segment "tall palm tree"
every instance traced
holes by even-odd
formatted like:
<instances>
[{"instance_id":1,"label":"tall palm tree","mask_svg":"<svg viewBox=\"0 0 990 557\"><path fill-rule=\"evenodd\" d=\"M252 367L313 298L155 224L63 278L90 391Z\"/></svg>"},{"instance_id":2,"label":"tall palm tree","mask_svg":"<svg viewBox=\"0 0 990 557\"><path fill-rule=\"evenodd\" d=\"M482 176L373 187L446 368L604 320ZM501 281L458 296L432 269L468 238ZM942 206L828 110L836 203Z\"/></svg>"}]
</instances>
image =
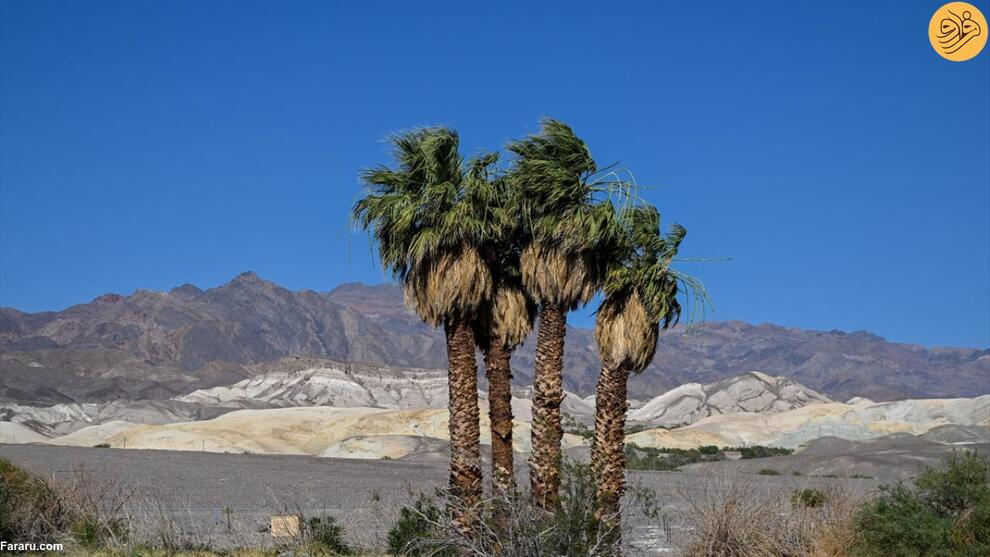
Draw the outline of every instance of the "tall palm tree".
<instances>
[{"instance_id":1,"label":"tall palm tree","mask_svg":"<svg viewBox=\"0 0 990 557\"><path fill-rule=\"evenodd\" d=\"M627 407L627 380L630 373L638 373L649 365L655 354L660 329L666 329L680 321L682 307L678 300L678 293L689 293L702 302L708 298L703 285L697 280L670 267L686 234L686 228L675 224L669 234L662 234L659 213L653 206L629 208L621 213L626 240L614 253L603 287L604 298L597 312L594 333L601 357L602 367L596 393L596 415L592 454L592 467L596 480L596 516L606 524L618 526L619 502L624 489L624 432Z\"/></svg>"},{"instance_id":2,"label":"tall palm tree","mask_svg":"<svg viewBox=\"0 0 990 557\"><path fill-rule=\"evenodd\" d=\"M615 212L611 203L596 198L609 189L608 184L595 180L597 166L586 145L567 125L553 119L545 119L539 134L511 142L507 148L516 155L508 180L517 189L520 219L526 230L526 242L520 258L522 284L539 307L539 319L534 376L532 435L532 452L530 460L531 490L535 504L548 509L555 507L558 501L562 430L560 408L563 397L562 375L567 313L591 299L597 290L604 269L599 256L615 238Z\"/></svg>"},{"instance_id":3,"label":"tall palm tree","mask_svg":"<svg viewBox=\"0 0 990 557\"><path fill-rule=\"evenodd\" d=\"M475 159L469 174L472 186L469 191L475 198L475 206L481 209L479 216L489 233L479 250L489 269L493 280L492 296L480 307L475 319L475 340L483 354L486 376L489 386L489 413L492 449L491 476L493 494L514 492L515 487L511 396L511 354L522 343L531 331L536 315L536 307L521 285L520 255L522 243L522 229L518 215L518 201L503 174L493 172L492 166L497 160L497 155L490 154Z\"/></svg>"},{"instance_id":4,"label":"tall palm tree","mask_svg":"<svg viewBox=\"0 0 990 557\"><path fill-rule=\"evenodd\" d=\"M364 171L362 176L367 192L354 206L353 215L358 225L371 230L383 266L403 284L406 301L426 323L444 328L448 355L451 459L450 464L450 486L452 494L459 499L457 522L464 529L470 529L476 513L467 511L479 502L482 493L480 461L479 414L473 316L492 293L492 276L478 250L491 234L484 221L487 181L479 178L494 160L488 156L465 163L459 152L459 137L452 129L437 127L417 130L393 136L395 168L382 166Z\"/></svg>"}]
</instances>

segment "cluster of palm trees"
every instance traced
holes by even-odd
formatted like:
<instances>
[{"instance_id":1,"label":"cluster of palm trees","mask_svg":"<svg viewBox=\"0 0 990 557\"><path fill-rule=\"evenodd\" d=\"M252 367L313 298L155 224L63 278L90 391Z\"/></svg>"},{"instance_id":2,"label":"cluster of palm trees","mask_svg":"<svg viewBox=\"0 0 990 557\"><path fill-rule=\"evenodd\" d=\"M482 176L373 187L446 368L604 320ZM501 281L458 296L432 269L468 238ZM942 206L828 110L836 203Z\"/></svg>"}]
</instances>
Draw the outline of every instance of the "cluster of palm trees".
<instances>
[{"instance_id":1,"label":"cluster of palm trees","mask_svg":"<svg viewBox=\"0 0 990 557\"><path fill-rule=\"evenodd\" d=\"M687 230L677 225L664 234L657 209L635 198L631 184L607 169L599 169L585 144L566 124L547 118L538 134L508 143L509 165L499 167L499 153L484 153L467 159L460 154L458 133L446 127L425 128L393 135L394 165L367 169L361 174L367 189L352 210L357 224L371 232L383 266L403 285L406 301L424 321L445 330L449 367L450 491L464 510L478 507L483 494L481 462L476 350L482 353L488 385L492 451L492 490L514 493L510 357L538 323L532 407L532 452L529 460L532 503L551 512L558 504L562 440L561 405L564 395L562 377L567 313L602 293L602 301L596 315L595 334L603 364L597 390L592 466L596 480L596 515L603 521L617 521L624 480L624 435L627 376L644 369L654 357L660 329L676 324L682 312L678 293L704 294L700 283L670 267ZM469 532L475 516L462 510L454 521Z\"/></svg>"}]
</instances>

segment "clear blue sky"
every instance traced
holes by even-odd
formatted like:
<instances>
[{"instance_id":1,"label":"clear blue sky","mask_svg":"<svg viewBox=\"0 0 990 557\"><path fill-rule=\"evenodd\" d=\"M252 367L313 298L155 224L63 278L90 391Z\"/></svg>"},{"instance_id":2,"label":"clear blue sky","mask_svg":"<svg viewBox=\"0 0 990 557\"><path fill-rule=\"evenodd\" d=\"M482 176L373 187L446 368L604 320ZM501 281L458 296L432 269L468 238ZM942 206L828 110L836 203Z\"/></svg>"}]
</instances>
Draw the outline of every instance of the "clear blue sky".
<instances>
[{"instance_id":1,"label":"clear blue sky","mask_svg":"<svg viewBox=\"0 0 990 557\"><path fill-rule=\"evenodd\" d=\"M820 329L869 330L903 343L990 346L990 50L965 63L947 62L931 51L927 23L941 1L709 3L700 9L686 2L594 2L563 8L538 3L53 1L3 0L0 162L0 304L32 311L63 308L107 292L168 288L185 282L213 287L248 269L290 288L327 290L342 282L384 280L369 254L367 237L349 232L348 211L359 189L358 169L387 160L383 138L388 132L430 123L456 126L469 153L536 130L540 116L550 115L572 123L601 162L620 161L651 189L644 196L690 230L683 252L695 256L731 256L732 262L686 264L706 282L717 304L715 317ZM590 324L589 311L581 311L571 321Z\"/></svg>"}]
</instances>

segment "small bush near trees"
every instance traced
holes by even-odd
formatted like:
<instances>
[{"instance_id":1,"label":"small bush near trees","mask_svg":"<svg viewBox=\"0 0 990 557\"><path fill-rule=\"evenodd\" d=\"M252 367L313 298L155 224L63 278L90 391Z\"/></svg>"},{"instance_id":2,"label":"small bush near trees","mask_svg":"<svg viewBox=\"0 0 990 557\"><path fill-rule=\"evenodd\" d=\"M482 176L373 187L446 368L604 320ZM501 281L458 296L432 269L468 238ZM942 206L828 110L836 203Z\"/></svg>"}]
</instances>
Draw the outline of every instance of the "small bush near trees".
<instances>
[{"instance_id":1,"label":"small bush near trees","mask_svg":"<svg viewBox=\"0 0 990 557\"><path fill-rule=\"evenodd\" d=\"M774 469L766 468L761 468L757 473L758 475L767 476L779 476L780 472Z\"/></svg>"},{"instance_id":2,"label":"small bush near trees","mask_svg":"<svg viewBox=\"0 0 990 557\"><path fill-rule=\"evenodd\" d=\"M352 548L346 543L344 528L338 524L334 517L330 516L314 516L308 518L305 524L305 533L310 543L315 545L333 555L350 555L354 553Z\"/></svg>"},{"instance_id":3,"label":"small bush near trees","mask_svg":"<svg viewBox=\"0 0 990 557\"><path fill-rule=\"evenodd\" d=\"M402 509L398 520L388 535L390 553L414 557L429 556L445 557L459 555L514 557L600 557L616 555L619 537L595 518L594 497L594 483L588 466L564 462L559 507L551 513L530 505L528 493L507 494L485 502L489 508L503 510L499 517L474 508L470 511L482 513L470 536L452 526L451 514L463 513L466 509L450 509L448 505L457 505L458 501L441 493L432 498L420 497L413 506Z\"/></svg>"},{"instance_id":4,"label":"small bush near trees","mask_svg":"<svg viewBox=\"0 0 990 557\"><path fill-rule=\"evenodd\" d=\"M387 540L390 554L414 557L429 556L445 557L454 555L453 550L448 548L430 548L431 540L435 540L440 536L441 524L445 512L437 503L437 499L443 496L439 493L436 499L421 494L415 502L412 507L403 507L397 520L388 533Z\"/></svg>"},{"instance_id":5,"label":"small bush near trees","mask_svg":"<svg viewBox=\"0 0 990 557\"><path fill-rule=\"evenodd\" d=\"M990 488L988 484L988 462L971 452L966 451L950 454L942 468L926 470L915 479L912 487L899 483L882 487L880 496L866 505L855 516L855 526L859 536L858 552L864 556L875 557L893 555L961 557L990 555Z\"/></svg>"}]
</instances>

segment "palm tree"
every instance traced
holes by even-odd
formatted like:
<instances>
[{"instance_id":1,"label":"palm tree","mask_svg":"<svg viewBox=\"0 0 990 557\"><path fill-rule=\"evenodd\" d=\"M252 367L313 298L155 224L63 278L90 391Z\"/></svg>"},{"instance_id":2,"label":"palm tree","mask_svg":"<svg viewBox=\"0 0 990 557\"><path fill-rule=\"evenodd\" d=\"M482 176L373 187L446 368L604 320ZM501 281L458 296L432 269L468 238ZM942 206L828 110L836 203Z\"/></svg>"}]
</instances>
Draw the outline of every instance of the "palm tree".
<instances>
[{"instance_id":1,"label":"palm tree","mask_svg":"<svg viewBox=\"0 0 990 557\"><path fill-rule=\"evenodd\" d=\"M510 362L512 354L516 347L523 342L531 330L536 314L535 304L527 297L517 279L496 276L493 299L486 310L482 312L476 332L476 338L483 353L486 376L489 387L489 413L492 449L491 476L493 492L512 493L515 489L513 441L513 419L511 403L511 387L512 375Z\"/></svg>"},{"instance_id":2,"label":"palm tree","mask_svg":"<svg viewBox=\"0 0 990 557\"><path fill-rule=\"evenodd\" d=\"M511 389L512 375L510 362L513 351L525 340L531 330L536 317L536 306L526 294L521 284L518 253L505 245L506 251L498 251L490 265L494 282L492 299L480 313L476 330L476 340L483 353L486 376L489 387L489 413L492 449L491 476L493 493L511 494L516 488L514 473L512 394Z\"/></svg>"},{"instance_id":3,"label":"palm tree","mask_svg":"<svg viewBox=\"0 0 990 557\"><path fill-rule=\"evenodd\" d=\"M592 454L592 467L596 481L596 516L606 524L618 527L619 504L624 488L624 440L625 418L628 405L626 387L629 374L640 372L650 364L656 351L659 331L674 325L680 320L682 307L678 300L679 292L690 293L702 303L708 298L703 285L694 278L674 270L670 266L686 233L686 228L675 224L667 235L661 234L660 215L653 206L630 208L622 213L623 228L626 232L624 245L615 252L602 289L605 296L597 312L594 333L601 357L602 367L596 394L596 415Z\"/></svg>"},{"instance_id":4,"label":"palm tree","mask_svg":"<svg viewBox=\"0 0 990 557\"><path fill-rule=\"evenodd\" d=\"M469 530L476 514L467 510L479 503L482 490L480 460L479 414L473 316L492 294L492 276L478 249L492 234L484 222L487 180L482 179L485 168L495 161L491 156L481 157L465 164L459 152L459 137L452 129L437 126L392 136L396 168L382 166L364 171L362 175L367 194L354 205L353 214L358 225L371 230L383 266L402 283L406 301L424 321L434 326L442 325L445 331L449 370L450 490L460 502L456 506L458 526Z\"/></svg>"},{"instance_id":5,"label":"palm tree","mask_svg":"<svg viewBox=\"0 0 990 557\"><path fill-rule=\"evenodd\" d=\"M520 258L522 283L530 296L539 306L539 319L534 376L532 435L532 452L530 460L531 491L535 504L547 509L556 507L558 500L562 432L560 410L563 394L562 374L567 313L591 299L597 290L604 269L599 256L615 237L615 210L610 202L596 200L597 195L609 190L609 183L593 180L598 168L585 143L566 125L556 120L545 119L539 134L511 142L507 147L516 157L508 179L518 194L520 219L526 230L526 241Z\"/></svg>"},{"instance_id":6,"label":"palm tree","mask_svg":"<svg viewBox=\"0 0 990 557\"><path fill-rule=\"evenodd\" d=\"M489 386L489 414L492 448L491 477L493 494L509 494L515 490L513 439L513 420L511 402L511 355L515 348L522 343L531 331L536 315L536 307L521 285L520 255L522 242L522 229L518 216L518 201L503 174L495 174L491 167L497 160L497 155L491 154L476 159L469 173L472 186L469 190L475 198L475 205L480 211L479 217L490 234L479 250L487 264L493 280L492 296L481 306L475 320L475 339L484 356L485 371Z\"/></svg>"}]
</instances>

